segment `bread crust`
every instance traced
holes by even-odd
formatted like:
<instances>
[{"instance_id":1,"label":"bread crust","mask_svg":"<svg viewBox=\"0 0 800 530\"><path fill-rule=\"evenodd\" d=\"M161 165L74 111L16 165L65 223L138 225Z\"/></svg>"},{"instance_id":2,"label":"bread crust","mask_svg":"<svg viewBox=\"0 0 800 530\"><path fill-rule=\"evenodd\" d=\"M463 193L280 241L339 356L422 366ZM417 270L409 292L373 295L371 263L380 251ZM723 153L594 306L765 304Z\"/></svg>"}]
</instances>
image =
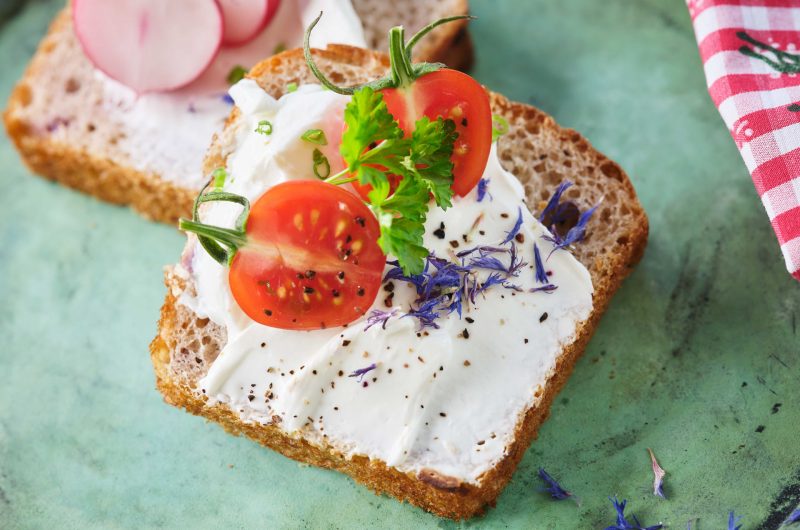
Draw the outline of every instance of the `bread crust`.
<instances>
[{"instance_id":1,"label":"bread crust","mask_svg":"<svg viewBox=\"0 0 800 530\"><path fill-rule=\"evenodd\" d=\"M51 67L48 55L59 42L58 35L73 30L68 6L56 16L21 79L11 93L3 118L7 132L20 154L23 162L31 171L48 179L114 204L130 206L146 218L174 225L180 217L188 217L195 197L199 190L179 186L155 173L138 170L113 156L103 156L102 151L92 151L60 141L50 134L42 134L25 116L24 109L30 102L32 85ZM472 48L466 27L466 21L459 21L437 28L419 48L418 60L442 62L461 69L468 67L472 60ZM465 14L468 10L467 0L460 0L453 14ZM79 47L75 47L75 53L81 53Z\"/></svg>"},{"instance_id":2,"label":"bread crust","mask_svg":"<svg viewBox=\"0 0 800 530\"><path fill-rule=\"evenodd\" d=\"M218 404L209 407L204 398L194 393L190 383L177 375L170 365L176 354L176 339L180 334L178 311L187 310L177 305L177 294L188 288L182 279L168 271L166 277L168 293L161 311L158 336L153 340L150 349L156 376L156 385L166 402L216 422L232 434L246 436L292 459L345 473L377 493L385 493L443 517L459 520L480 514L489 506L494 506L497 497L508 482L522 457L548 415L552 402L567 380L595 329L613 294L644 252L648 231L648 222L627 176L619 166L597 151L577 132L559 127L551 117L534 107L512 102L501 95L489 92L493 112L504 116L513 124L522 117L525 127L547 128L558 134L561 150L572 150L601 174L610 188L612 184L625 196L630 219L617 233L615 247L600 255L584 256L583 261L591 273L595 291L591 315L577 327L575 340L559 356L555 370L545 387L538 405L529 407L518 422L514 438L503 459L480 479L478 486L440 475L433 471L423 470L420 474L404 473L379 461L363 456L346 457L328 443L314 444L283 432L278 425L245 424L229 407ZM364 66L368 71L378 72L387 65L385 56L366 50L344 46L331 46L327 50L315 51L317 60ZM264 60L249 73L268 91L275 90L263 81L271 73L300 60L298 49ZM225 164L224 133L210 148L205 164L208 170ZM236 119L235 112L229 120L229 127Z\"/></svg>"}]
</instances>

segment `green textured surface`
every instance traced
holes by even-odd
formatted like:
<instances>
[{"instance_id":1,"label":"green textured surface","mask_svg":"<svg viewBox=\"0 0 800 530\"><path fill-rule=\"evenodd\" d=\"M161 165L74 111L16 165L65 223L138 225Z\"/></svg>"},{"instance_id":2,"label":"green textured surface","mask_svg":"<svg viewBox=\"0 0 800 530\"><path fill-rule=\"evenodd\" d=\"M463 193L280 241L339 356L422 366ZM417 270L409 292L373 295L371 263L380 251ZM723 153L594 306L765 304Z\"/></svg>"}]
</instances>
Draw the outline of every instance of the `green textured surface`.
<instances>
[{"instance_id":1,"label":"green textured surface","mask_svg":"<svg viewBox=\"0 0 800 530\"><path fill-rule=\"evenodd\" d=\"M627 0L505 1L473 0L476 78L513 99L537 104L564 125L576 128L628 171L651 220L651 237L645 259L619 292L553 411L494 510L464 526L547 528L598 528L614 521L608 495L629 498L631 512L649 524L660 521L679 529L697 517L696 529L724 529L730 508L744 515L744 528L775 528L800 496L800 342L795 328L800 306L800 287L786 273L775 238L734 146L708 96L688 16L683 1ZM162 403L157 392L147 350L162 299L161 266L177 258L183 239L171 228L146 222L127 210L104 204L29 175L4 135L0 141L2 203L0 207L0 521L0 528L194 528L365 527L379 524L410 528L455 526L409 506L373 494L337 473L304 467ZM0 27L0 98L4 101L61 1L34 1ZM544 466L582 499L581 504L554 502L538 491L537 467ZM667 501L653 497L647 447L653 448L667 472Z\"/></svg>"}]
</instances>

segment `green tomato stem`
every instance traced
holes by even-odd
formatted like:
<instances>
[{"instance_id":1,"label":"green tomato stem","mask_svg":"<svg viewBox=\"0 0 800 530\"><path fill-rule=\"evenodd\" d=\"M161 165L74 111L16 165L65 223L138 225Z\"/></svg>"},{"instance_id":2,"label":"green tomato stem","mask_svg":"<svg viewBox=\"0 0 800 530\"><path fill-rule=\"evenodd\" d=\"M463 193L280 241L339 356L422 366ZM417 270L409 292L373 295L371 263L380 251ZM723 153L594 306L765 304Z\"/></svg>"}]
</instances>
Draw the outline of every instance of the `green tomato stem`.
<instances>
[{"instance_id":1,"label":"green tomato stem","mask_svg":"<svg viewBox=\"0 0 800 530\"><path fill-rule=\"evenodd\" d=\"M215 189L205 194L210 182L201 191L195 200L193 207L193 220L179 219L179 229L196 234L201 245L212 258L223 266L228 265L238 249L244 246L247 242L245 228L250 209L250 203L246 197ZM218 227L201 223L199 217L199 208L200 204L214 201L232 202L240 205L244 208L236 220L234 229Z\"/></svg>"},{"instance_id":2,"label":"green tomato stem","mask_svg":"<svg viewBox=\"0 0 800 530\"><path fill-rule=\"evenodd\" d=\"M416 78L410 56L406 51L404 32L403 26L397 26L390 29L389 36L389 53L393 86L399 89L410 86Z\"/></svg>"},{"instance_id":3,"label":"green tomato stem","mask_svg":"<svg viewBox=\"0 0 800 530\"><path fill-rule=\"evenodd\" d=\"M180 219L179 224L179 228L184 231L196 234L199 238L203 238L211 240L217 244L210 250L204 245L207 252L218 262L223 265L229 264L236 252L247 243L247 238L244 232L236 230L219 227L185 219Z\"/></svg>"}]
</instances>

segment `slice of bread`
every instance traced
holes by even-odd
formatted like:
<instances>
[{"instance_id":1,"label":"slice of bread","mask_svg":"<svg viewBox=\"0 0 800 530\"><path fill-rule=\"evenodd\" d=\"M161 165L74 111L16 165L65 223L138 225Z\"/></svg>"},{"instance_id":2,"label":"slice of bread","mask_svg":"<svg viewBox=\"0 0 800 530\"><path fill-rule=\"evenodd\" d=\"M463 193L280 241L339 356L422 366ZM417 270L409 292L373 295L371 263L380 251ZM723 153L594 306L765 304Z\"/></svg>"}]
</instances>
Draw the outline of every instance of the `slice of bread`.
<instances>
[{"instance_id":1,"label":"slice of bread","mask_svg":"<svg viewBox=\"0 0 800 530\"><path fill-rule=\"evenodd\" d=\"M551 403L567 379L616 289L644 252L648 231L648 220L625 173L618 165L595 150L579 133L558 126L551 117L534 107L511 102L499 94L490 93L493 112L506 118L511 129L499 140L498 151L502 165L522 181L530 204L539 211L558 184L567 179L575 183L565 194L583 209L603 200L589 225L587 238L576 246L575 256L589 269L594 287L593 311L587 320L578 325L575 341L561 352L554 375L548 380L539 405L531 404L518 421L513 443L506 447L505 457L474 486L434 472L406 473L364 456L347 458L328 444L319 445L286 433L277 425L247 424L225 404L208 405L195 391L198 380L206 374L226 342L226 330L177 302L182 292L195 289L178 267L166 269L167 298L162 308L158 334L150 346L158 388L168 403L220 423L229 433L245 435L295 460L342 471L376 492L389 494L441 516L456 519L471 517L494 503L548 414ZM314 50L315 60L331 79L343 84L353 84L380 77L389 68L386 56L353 47L331 46L325 51ZM261 62L250 74L271 96L280 96L288 82L315 82L303 61L301 50L292 50ZM223 165L234 144L237 112L233 111L226 129L216 138L205 161L206 174Z\"/></svg>"},{"instance_id":2,"label":"slice of bread","mask_svg":"<svg viewBox=\"0 0 800 530\"><path fill-rule=\"evenodd\" d=\"M103 81L85 56L74 34L69 9L65 8L55 19L22 78L13 91L3 116L7 131L30 170L47 178L116 204L129 205L148 218L174 224L180 216L189 216L192 202L200 186L179 184L188 180L196 183L204 151L211 139L204 139L197 147L197 160L185 169L176 168L166 175L162 164L153 164L129 154L142 146L129 144L140 142L120 115L122 111L108 102ZM436 18L468 13L467 0L444 0L433 2L422 0L399 0L392 2L377 0L354 0L353 4L362 21L368 43L378 49L385 49L388 27L402 23L410 34ZM466 31L466 20L437 27L416 49L416 60L444 62L454 68L465 68L471 61L471 44ZM159 151L159 142L155 141L144 148L158 157L170 156Z\"/></svg>"}]
</instances>

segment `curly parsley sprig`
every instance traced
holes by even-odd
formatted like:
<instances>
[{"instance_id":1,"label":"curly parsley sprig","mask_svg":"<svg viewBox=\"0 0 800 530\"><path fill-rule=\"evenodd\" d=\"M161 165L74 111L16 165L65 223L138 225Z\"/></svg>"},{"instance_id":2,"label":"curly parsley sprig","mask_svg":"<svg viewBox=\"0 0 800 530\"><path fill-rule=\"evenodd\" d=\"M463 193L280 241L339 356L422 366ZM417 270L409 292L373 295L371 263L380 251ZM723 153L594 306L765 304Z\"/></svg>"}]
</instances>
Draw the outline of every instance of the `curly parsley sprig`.
<instances>
[{"instance_id":1,"label":"curly parsley sprig","mask_svg":"<svg viewBox=\"0 0 800 530\"><path fill-rule=\"evenodd\" d=\"M457 135L453 120L422 118L416 122L413 133L408 138L389 111L381 93L368 86L355 91L344 112L345 129L339 149L348 167L325 180L331 184L342 184L355 181L372 188L368 195L369 205L379 222L381 233L378 243L385 253L395 256L406 274L420 274L429 252L423 245L424 225L429 207L429 199L432 194L435 204L444 209L452 205L453 164L450 160ZM402 177L395 190L391 190L390 175Z\"/></svg>"}]
</instances>

